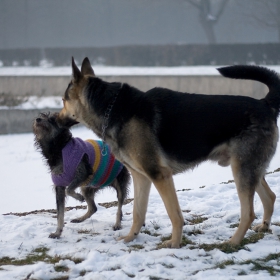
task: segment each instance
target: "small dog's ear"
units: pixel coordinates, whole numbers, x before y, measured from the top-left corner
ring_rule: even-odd
[[[82,63],[81,70],[82,75],[86,75],[95,76],[94,72],[92,68],[89,60],[87,56],[86,59],[85,57]]]
[[[81,79],[83,76],[81,72],[78,68],[76,64],[75,65],[74,57],[72,57],[72,75],[74,79],[74,81],[78,83]]]

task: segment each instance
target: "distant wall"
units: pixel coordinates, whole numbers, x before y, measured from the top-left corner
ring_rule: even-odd
[[[251,81],[234,80],[228,79],[218,76],[102,76],[103,79],[109,82],[117,81],[129,83],[131,85],[144,91],[157,86],[169,88],[173,90],[184,92],[210,94],[221,94],[244,95],[250,96],[258,99],[264,97],[267,90],[265,86],[259,82]],[[62,76],[49,77],[43,76],[6,76],[0,76],[0,94],[23,97],[28,96],[60,96],[62,97],[69,82],[70,77]],[[6,109],[0,111],[0,134],[32,132],[32,122],[39,112],[44,110],[30,110]],[[47,111],[58,111],[58,109],[47,109]]]
[[[112,82],[116,81],[129,84],[144,91],[148,90],[154,87],[164,87],[183,92],[193,92],[207,94],[222,94],[247,95],[256,98],[262,98],[266,91],[266,87],[261,83],[254,81],[248,81],[227,79],[220,76],[101,76],[105,81]],[[10,94],[16,96],[63,96],[71,77],[61,76],[0,76],[0,94]]]
[[[208,45],[204,44],[196,45],[148,45],[105,47],[79,48],[44,48],[22,49],[0,49],[0,60],[4,66],[18,65],[29,66],[37,66],[43,63],[50,63],[54,66],[61,66],[70,65],[71,57],[74,56],[76,61],[81,63],[84,57],[88,56],[93,64],[100,64],[114,66],[168,66],[191,65],[220,65],[243,64],[251,63],[273,65],[280,64],[280,43],[267,43],[265,44],[224,44]]]

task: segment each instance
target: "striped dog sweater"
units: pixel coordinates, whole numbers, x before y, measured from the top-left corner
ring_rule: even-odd
[[[101,152],[103,145],[103,141],[92,140],[88,140],[84,141],[79,138],[72,138],[66,145],[62,150],[63,166],[63,173],[59,174],[51,174],[53,183],[57,186],[68,186],[74,179],[76,170],[84,155],[84,153],[88,155],[89,162],[92,167],[93,171],[93,175],[88,178],[82,185],[91,186],[95,188],[102,188],[111,184],[121,171],[123,167],[122,163],[116,160],[114,156],[111,152],[110,147],[106,144],[107,153],[104,157]]]

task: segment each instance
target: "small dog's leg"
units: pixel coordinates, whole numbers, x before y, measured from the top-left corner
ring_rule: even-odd
[[[256,189],[256,191],[258,194],[262,202],[264,210],[264,214],[262,224],[258,225],[257,225],[252,229],[258,232],[263,232],[268,231],[270,225],[271,219],[274,209],[274,205],[276,198],[276,196],[274,192],[272,192],[265,179],[263,178],[261,182]]]
[[[76,199],[81,202],[84,202],[85,200],[84,196],[80,194],[75,192],[75,191],[92,173],[92,168],[88,162],[88,158],[86,154],[85,154],[82,159],[82,160],[79,164],[76,170],[74,179],[73,180],[70,184],[67,189],[67,195],[68,195]]]
[[[123,239],[125,243],[129,242],[135,239],[137,236],[139,232],[145,221],[145,217],[147,210],[149,193],[150,193],[151,184],[151,180],[146,177],[143,175],[132,169],[130,169],[131,174],[132,174],[134,186],[134,193],[133,216],[133,223],[131,228],[130,231],[127,236],[123,236],[118,239],[118,240],[122,240]]]
[[[113,187],[116,189],[118,201],[118,205],[116,217],[116,221],[114,227],[113,225],[113,230],[115,231],[121,229],[121,222],[123,214],[122,213],[122,208],[123,204],[125,197],[124,199],[124,194],[120,185],[120,184],[117,179],[113,182]]]
[[[65,187],[59,186],[55,186],[56,195],[57,213],[57,227],[56,232],[50,234],[49,237],[50,238],[58,238],[60,237],[63,230],[64,224],[64,219],[65,201]]]
[[[165,242],[165,246],[171,248],[180,248],[180,244],[182,240],[182,233],[184,221],[181,209],[179,205],[178,199],[176,193],[171,171],[164,167],[162,167],[160,171],[157,175],[153,182],[159,193],[163,201],[169,217],[171,221],[172,225],[172,235],[171,239]]]
[[[68,196],[70,196],[81,202],[84,202],[85,201],[85,197],[84,199],[83,195],[80,194],[75,192],[73,189],[67,188],[66,192]]]
[[[87,219],[91,217],[97,210],[97,208],[94,199],[94,194],[99,190],[94,188],[88,187],[82,187],[81,189],[84,197],[87,204],[87,210],[86,214],[78,218],[71,220],[71,223],[78,223],[82,222]]]

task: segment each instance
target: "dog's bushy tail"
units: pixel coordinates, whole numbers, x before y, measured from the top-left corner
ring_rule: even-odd
[[[236,65],[232,66],[219,68],[217,70],[225,77],[236,79],[245,79],[258,81],[266,85],[269,89],[269,91],[265,98],[268,103],[272,108],[276,110],[278,116],[280,109],[280,77],[278,73],[274,71],[261,66],[245,65]]]

